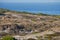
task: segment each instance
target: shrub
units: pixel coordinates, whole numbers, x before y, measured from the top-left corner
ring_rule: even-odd
[[[30,40],[35,40],[37,39],[31,38],[27,39]]]
[[[17,40],[11,36],[5,36],[1,39],[4,40]]]

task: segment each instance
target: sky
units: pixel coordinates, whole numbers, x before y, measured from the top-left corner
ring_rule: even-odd
[[[60,2],[60,0],[0,0],[0,2],[9,3],[46,3],[49,2],[47,3],[52,2]]]

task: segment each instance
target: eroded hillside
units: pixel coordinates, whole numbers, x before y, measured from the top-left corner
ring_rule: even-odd
[[[6,10],[2,9],[4,10],[0,9],[0,35],[7,35],[5,34],[12,35],[18,35],[16,34],[21,35],[25,34],[23,35],[32,33],[37,32],[43,32],[49,30],[56,32],[60,32],[60,17],[58,16],[52,16],[44,14],[37,14],[39,15],[35,14],[31,14],[26,12],[18,12],[7,10]],[[58,29],[59,27],[59,31]]]

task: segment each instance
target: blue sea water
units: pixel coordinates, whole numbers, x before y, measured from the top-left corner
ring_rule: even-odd
[[[17,11],[23,11],[36,13],[44,13],[49,14],[60,15],[60,3],[0,3],[0,8],[4,8]]]

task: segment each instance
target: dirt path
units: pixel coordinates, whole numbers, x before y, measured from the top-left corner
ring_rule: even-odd
[[[42,36],[46,34],[53,34],[55,32],[49,31],[50,32],[47,31],[43,32],[34,34],[30,34],[23,36],[19,36],[21,40],[24,39],[32,38],[37,39],[36,36]]]
[[[29,38],[36,38],[36,36],[42,36],[46,34],[53,34],[55,32],[51,31],[48,31],[50,32],[47,31],[43,32],[34,34],[30,34],[25,36],[24,37],[28,39]]]

